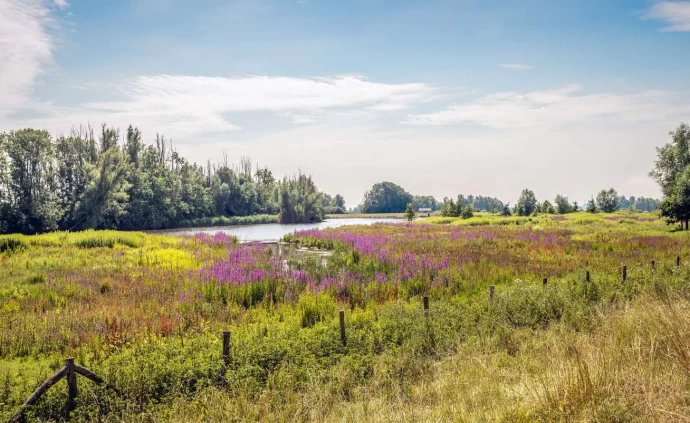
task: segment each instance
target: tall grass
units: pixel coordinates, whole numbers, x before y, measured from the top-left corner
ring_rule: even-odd
[[[64,357],[72,356],[120,390],[120,396],[82,380],[74,421],[452,421],[552,422],[557,421],[683,421],[690,418],[687,400],[690,394],[690,298],[686,283],[690,278],[688,237],[655,221],[620,224],[598,216],[524,220],[509,225],[393,224],[298,232],[287,239],[302,246],[334,249],[326,265],[319,258],[282,261],[268,246],[238,244],[231,237],[202,235],[182,238],[119,232],[60,233],[31,237],[15,236],[22,246],[0,254],[0,421],[6,420],[42,381],[62,365]],[[64,416],[65,389],[56,386],[26,415],[29,421],[60,421]],[[231,359],[227,368],[222,364],[220,332],[231,330]],[[339,309],[345,310],[347,346],[340,344]],[[430,296],[431,310],[422,311],[422,296]],[[628,265],[628,279],[622,283],[621,265]],[[493,299],[489,298],[489,284],[497,287]],[[584,270],[591,271],[591,282],[585,281]]]

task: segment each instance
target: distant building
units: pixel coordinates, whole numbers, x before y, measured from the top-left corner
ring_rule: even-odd
[[[432,213],[432,208],[419,208],[417,212],[422,214],[425,213],[428,215],[426,216],[430,216],[431,211]]]

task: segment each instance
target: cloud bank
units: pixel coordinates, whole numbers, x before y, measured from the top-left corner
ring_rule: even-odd
[[[40,0],[0,0],[0,117],[8,114],[20,107],[25,106],[30,99],[33,85],[44,67],[52,62],[52,55],[54,44],[46,29],[50,21],[49,11],[44,3]]]
[[[668,26],[663,29],[666,31],[674,31],[683,32],[690,31],[690,1],[664,1],[655,4],[651,7],[646,18],[662,20],[667,22]]]
[[[496,128],[518,128],[551,127],[563,124],[604,119],[627,122],[652,121],[665,121],[669,119],[680,118],[690,110],[689,104],[680,93],[650,90],[630,94],[600,93],[583,94],[584,88],[578,85],[569,85],[562,88],[524,92],[498,92],[474,99],[462,104],[452,105],[440,111],[412,116],[407,123],[431,125],[474,124]]]

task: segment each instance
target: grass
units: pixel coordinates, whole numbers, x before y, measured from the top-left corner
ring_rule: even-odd
[[[690,417],[690,296],[687,283],[690,277],[688,234],[654,220],[580,213],[558,220],[543,216],[502,225],[497,217],[477,216],[489,224],[471,225],[461,219],[403,224],[362,226],[299,232],[286,238],[303,246],[334,249],[325,267],[319,257],[282,263],[267,246],[237,244],[236,240],[223,234],[174,237],[139,233],[93,232],[1,237],[16,246],[0,253],[0,421],[5,421],[43,380],[59,368],[69,355],[119,389],[120,396],[81,379],[75,421],[439,421],[566,422],[687,421]],[[64,418],[65,387],[62,382],[30,409],[26,420],[59,421]],[[222,366],[220,332],[231,330],[231,357],[228,367]],[[340,343],[338,313],[345,309],[347,347]],[[422,311],[422,296],[430,296],[430,311]],[[628,267],[628,279],[622,284],[621,265]],[[489,284],[496,287],[494,299],[488,298]],[[591,271],[591,282],[584,279],[584,270]],[[682,256],[680,268],[675,266],[675,256]]]
[[[222,216],[201,218],[189,220],[183,220],[177,223],[175,229],[186,228],[197,228],[223,226],[229,226],[250,225],[259,224],[280,223],[278,215],[252,215],[250,216],[234,216],[232,217]]]

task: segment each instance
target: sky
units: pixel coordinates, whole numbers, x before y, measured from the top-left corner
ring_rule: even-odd
[[[397,183],[413,194],[456,197],[457,193],[494,196],[514,204],[522,189],[532,189],[539,200],[552,199],[560,193],[583,203],[602,188],[614,187],[623,195],[660,197],[660,190],[647,175],[653,164],[655,148],[669,142],[668,132],[690,117],[690,1],[620,0],[425,0],[205,0],[0,0],[0,133],[27,127],[46,129],[54,136],[66,135],[74,125],[113,126],[124,132],[130,124],[139,127],[150,144],[159,133],[171,140],[177,151],[196,163],[218,162],[225,151],[232,162],[246,156],[279,176],[302,171],[313,175],[321,191],[344,196],[348,207],[356,206],[373,183],[385,180]]]

